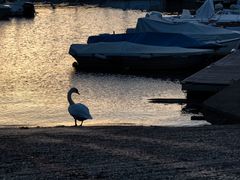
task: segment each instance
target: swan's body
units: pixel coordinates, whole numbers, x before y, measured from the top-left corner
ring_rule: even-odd
[[[71,97],[72,93],[76,93],[79,94],[78,90],[75,88],[71,88],[69,91],[67,96],[69,104],[68,110],[71,116],[74,118],[75,122],[75,126],[77,126],[77,120],[81,121],[81,125],[79,126],[82,126],[84,120],[91,119],[92,119],[92,117],[89,111],[88,107],[83,104],[79,103],[76,104],[72,99]]]

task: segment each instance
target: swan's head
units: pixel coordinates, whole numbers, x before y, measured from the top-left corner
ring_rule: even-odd
[[[74,93],[80,94],[79,93],[79,92],[77,88],[73,87],[69,90],[69,92]]]

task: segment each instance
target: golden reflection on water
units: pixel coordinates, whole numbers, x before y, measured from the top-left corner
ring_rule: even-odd
[[[68,115],[67,106],[66,93],[71,86],[76,86],[80,91],[81,96],[74,96],[74,100],[85,103],[89,107],[95,120],[87,121],[85,125],[109,125],[124,124],[147,125],[195,125],[201,122],[190,122],[190,116],[181,114],[181,106],[177,105],[170,105],[150,104],[146,99],[153,98],[166,97],[183,98],[184,94],[181,91],[180,83],[167,80],[130,76],[87,73],[75,73],[71,66],[73,59],[68,53],[69,46],[73,43],[85,43],[89,35],[93,35],[101,33],[123,33],[127,27],[134,27],[136,23],[137,18],[143,16],[145,13],[138,11],[124,11],[115,9],[107,8],[68,7],[53,9],[43,7],[36,9],[38,13],[36,17],[32,20],[20,19],[12,19],[9,21],[1,21],[0,26],[0,105],[0,126],[8,125],[27,126],[43,126],[66,125],[73,125],[73,119]]]

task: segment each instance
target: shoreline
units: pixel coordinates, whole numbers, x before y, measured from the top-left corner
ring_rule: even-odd
[[[191,125],[143,125],[127,123],[114,124],[110,124],[98,125],[99,124],[93,125],[87,125],[79,126],[79,125],[76,127],[73,125],[63,125],[37,126],[38,125],[34,126],[16,125],[0,125],[0,130],[9,129],[41,129],[62,128],[82,128],[80,127],[87,128],[106,128],[123,127],[138,127],[147,128],[151,127],[162,128],[195,128],[209,126],[216,126],[206,122],[208,123],[203,124]],[[195,121],[194,119],[193,121]],[[198,121],[197,119],[196,121]],[[230,123],[229,125],[231,125]]]
[[[173,179],[204,178],[235,179],[239,178],[240,162],[239,158],[240,152],[240,125],[211,125],[200,127],[170,127],[118,126],[58,127],[30,128],[24,129],[14,128],[0,128],[0,160],[1,158],[0,178],[7,179],[21,178],[36,179],[41,178],[48,179],[57,178],[64,179],[68,178],[73,179],[148,179]]]

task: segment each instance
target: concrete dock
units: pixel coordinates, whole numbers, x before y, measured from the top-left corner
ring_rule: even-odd
[[[240,80],[240,51],[236,51],[236,52],[230,54],[218,61],[210,65],[196,73],[187,78],[182,81],[182,89],[188,92],[194,92],[192,91],[203,92],[211,92],[215,93],[219,91],[228,86],[234,82],[238,80]]]
[[[205,100],[202,104],[204,117],[209,122],[213,124],[225,124],[240,123],[240,60],[240,50],[233,53],[212,64],[196,73],[187,78],[182,81],[182,89],[186,91],[189,98],[197,98],[202,99],[200,103]],[[212,95],[210,99],[208,95]],[[206,100],[204,99],[209,98]]]
[[[203,106],[205,119],[214,124],[223,124],[240,123],[240,81],[237,81],[237,82],[230,86],[217,93],[217,94],[204,101]]]

